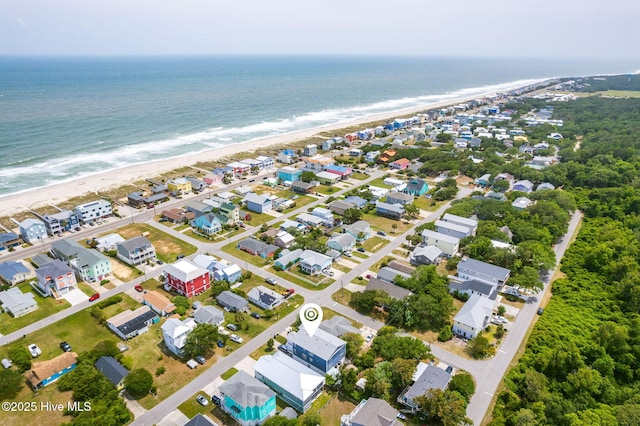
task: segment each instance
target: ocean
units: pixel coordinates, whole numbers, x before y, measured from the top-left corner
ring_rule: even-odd
[[[633,72],[639,68],[637,63],[593,60],[538,60],[477,58],[381,57],[229,57],[52,58],[0,57],[0,197],[131,165],[180,156],[264,137],[347,121],[373,114],[489,92],[497,92],[513,83],[553,77]]]

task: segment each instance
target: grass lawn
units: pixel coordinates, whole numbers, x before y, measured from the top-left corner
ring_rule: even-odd
[[[349,306],[349,303],[351,299],[351,294],[352,294],[349,290],[343,289],[341,289],[337,291],[332,295],[332,300],[333,300],[346,306]]]
[[[368,257],[367,255],[357,251],[353,251],[352,254],[354,256],[363,259],[368,259]]]
[[[351,269],[346,267],[346,266],[341,265],[336,263],[334,263],[332,267],[341,271],[345,273],[347,273],[351,271]]]
[[[412,224],[406,223],[402,220],[394,220],[373,214],[367,213],[363,215],[362,219],[368,222],[375,231],[381,230],[392,236],[395,234],[401,234],[405,232],[413,226]],[[394,230],[393,225],[397,225]]]
[[[295,270],[298,269],[298,266],[293,266],[290,270],[286,271],[277,271],[270,266],[266,270],[283,278],[284,279],[299,285],[307,289],[312,290],[321,290],[325,288],[335,281],[334,280],[326,277],[324,278],[328,281],[323,281],[322,283],[318,284],[307,279],[308,277],[311,278],[311,276]]]
[[[434,211],[438,209],[442,205],[448,201],[437,201],[425,198],[424,196],[414,198],[414,203],[419,209],[429,211]]]
[[[184,230],[189,228],[191,226],[188,224],[182,224],[174,228],[176,231],[180,232]]]
[[[84,293],[88,296],[91,296],[97,292],[85,282],[78,282],[78,288]]]
[[[390,189],[394,186],[383,184],[384,178],[380,177],[381,178],[377,178],[369,182],[369,186],[370,185],[378,187]],[[403,179],[400,177],[398,177],[398,179]]]
[[[37,392],[33,392],[29,386],[24,382],[21,389],[15,398],[10,401],[29,403],[36,403],[37,410],[31,411],[24,410],[16,411],[0,411],[0,424],[5,425],[33,425],[56,426],[73,421],[71,416],[64,416],[64,411],[50,410],[52,411],[41,410],[40,408],[42,403],[61,404],[66,408],[68,402],[72,402],[72,391],[64,392],[60,392],[56,384],[45,387]]]
[[[340,189],[333,186],[324,185],[320,185],[315,188],[315,191],[326,195],[331,195],[339,191]]]
[[[239,371],[236,368],[232,367],[221,375],[221,378],[225,380],[227,380]]]
[[[332,398],[319,412],[323,420],[323,424],[330,425],[336,425],[340,424],[341,415],[352,412],[356,405],[339,395],[334,395]]]
[[[390,242],[386,239],[378,236],[373,236],[365,241],[362,245],[362,247],[366,250],[370,252],[376,252]]]
[[[207,395],[202,392],[198,392],[178,407],[179,410],[189,418],[192,418],[199,413],[213,420],[218,424],[222,424],[231,426],[235,426],[239,425],[234,419],[220,408],[211,402]],[[208,405],[203,407],[195,398],[198,394],[202,394],[209,401]]]
[[[156,249],[158,259],[166,263],[174,263],[180,253],[186,256],[195,253],[196,247],[181,240],[165,233],[147,224],[134,223],[125,226],[114,231],[124,238],[129,239],[138,236],[145,232],[149,233],[147,237]]]
[[[195,232],[191,229],[190,229],[186,231],[185,230],[184,235],[188,236],[202,242],[209,243],[213,242],[216,237],[216,235],[212,236],[211,238],[200,234]]]
[[[109,258],[114,276],[120,280],[124,282],[130,281],[142,275],[142,271],[123,262],[117,258]]]
[[[351,176],[351,178],[358,180],[364,180],[368,178],[369,176],[363,173],[359,172],[354,172]]]
[[[323,409],[329,402],[333,397],[326,392],[322,392],[307,411],[306,413],[298,417],[299,424],[304,424],[304,418],[309,415],[319,413],[321,409]],[[340,424],[338,423],[330,423],[326,422],[326,424]]]
[[[30,286],[28,282],[17,284],[18,289],[23,293],[33,293],[34,299],[38,306],[37,310],[22,316],[16,318],[5,312],[0,313],[0,333],[7,334],[20,329],[26,326],[67,308],[71,306],[65,299],[56,300],[52,297],[43,297]]]
[[[274,354],[277,350],[276,348],[275,350],[275,342],[273,347],[270,351],[267,349],[267,345],[266,343],[250,354],[250,357],[255,360],[257,360],[262,356]]]
[[[633,91],[613,90],[610,90],[606,91],[596,92],[596,95],[611,97],[622,98],[640,98],[640,91]]]
[[[259,267],[262,267],[271,263],[271,259],[265,259],[259,256],[251,254],[237,248],[237,242],[233,242],[222,247],[222,250],[240,259]]]
[[[250,221],[244,221],[245,224],[251,226],[259,226],[271,220],[275,219],[275,217],[271,215],[264,213],[258,213],[250,211],[246,211],[250,215],[251,219]]]

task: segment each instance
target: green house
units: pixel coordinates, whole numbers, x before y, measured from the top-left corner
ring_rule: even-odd
[[[222,409],[228,413],[237,421],[244,426],[260,424],[268,418],[276,414],[276,393],[263,383],[241,370],[235,374],[223,384],[219,387],[222,403]]]

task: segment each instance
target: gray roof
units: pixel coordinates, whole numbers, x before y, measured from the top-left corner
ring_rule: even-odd
[[[218,425],[212,421],[207,417],[203,415],[199,413],[187,422],[184,426],[213,426]]]
[[[424,395],[429,389],[445,389],[452,377],[447,372],[440,368],[433,365],[429,365],[418,379],[409,389],[403,397],[406,398],[407,402],[413,403],[413,398]]]
[[[370,278],[366,287],[366,290],[381,290],[385,292],[390,296],[395,299],[403,299],[408,296],[414,294],[408,290],[391,283],[375,278]]]
[[[403,205],[399,204],[391,204],[379,201],[376,201],[376,208],[382,209],[387,211],[396,213],[400,215],[404,213],[404,209]]]
[[[96,361],[95,366],[113,385],[117,387],[122,381],[130,372],[114,358],[110,356],[102,356]]]
[[[305,349],[311,353],[325,360],[329,360],[333,354],[335,354],[342,346],[346,345],[346,342],[321,329],[316,330],[316,332],[311,337],[304,328],[298,331],[289,333],[287,337],[288,342],[299,346]]]
[[[497,279],[503,281],[507,279],[511,271],[508,269],[477,260],[470,258],[466,258],[461,260],[458,264],[458,269],[462,268],[468,270],[475,271],[484,275],[488,275]]]
[[[211,324],[217,324],[224,320],[224,316],[223,312],[212,306],[206,305],[202,306],[193,312],[192,315],[196,323],[202,324],[206,323]]]
[[[432,245],[422,246],[415,248],[411,255],[412,258],[416,258],[422,256],[423,256],[431,262],[434,262],[437,258],[443,254],[442,250]]]
[[[452,231],[457,232],[464,234],[468,234],[471,232],[471,228],[452,222],[440,220],[436,220],[435,225],[437,230],[441,228],[447,229]]]
[[[225,290],[218,295],[216,299],[218,303],[224,306],[231,308],[242,309],[248,306],[248,301],[236,294],[228,290]]]
[[[415,179],[411,179],[407,184],[405,191],[417,191],[421,190],[426,183],[423,179],[419,179],[417,178]]]
[[[366,401],[352,418],[351,423],[352,426],[392,426],[396,420],[399,411],[397,410],[384,400],[372,397],[367,400]]]
[[[253,252],[263,254],[267,254],[271,252],[275,252],[278,248],[277,246],[269,244],[264,243],[260,241],[250,238],[246,238],[238,243],[239,248],[244,248]]]
[[[494,301],[482,296],[474,294],[469,299],[455,316],[453,321],[475,328],[478,332],[482,330],[490,317],[491,317]]]
[[[261,407],[273,397],[277,394],[267,386],[241,369],[219,387],[221,393],[229,397],[237,404],[244,408],[251,407]]]
[[[139,236],[128,240],[117,243],[117,246],[122,246],[127,252],[131,252],[136,249],[142,248],[146,246],[152,246],[151,242],[144,236]]]
[[[28,218],[19,223],[19,227],[22,229],[27,229],[31,227],[31,226],[38,225],[44,226],[44,222],[40,220],[32,218]]]
[[[31,258],[31,262],[37,266],[37,267],[41,267],[46,264],[52,262],[54,259],[45,254],[39,254],[37,255],[36,255]]]
[[[270,200],[266,197],[252,192],[248,192],[250,193],[247,193],[244,199],[245,202],[250,203],[249,202],[257,204],[261,204],[261,205],[265,203]]]
[[[334,242],[338,244],[342,247],[345,247],[349,245],[355,244],[356,240],[351,234],[347,233],[342,233],[344,234],[334,234],[327,242],[327,246],[330,242]]]
[[[389,192],[387,195],[387,202],[394,204],[390,201],[396,201],[394,200],[403,201],[413,201],[414,197],[413,195],[404,193],[402,192]]]
[[[345,318],[341,316],[336,315],[330,319],[321,322],[319,329],[323,330],[329,333],[334,336],[339,337],[347,333],[359,333],[359,330],[351,325],[351,322]]]
[[[82,246],[75,241],[63,239],[52,242],[52,249],[62,254],[67,259],[76,257],[79,267],[88,266],[92,266],[99,262],[105,262],[110,263],[108,258],[99,252]]]
[[[333,208],[345,210],[356,207],[356,204],[349,202],[348,202],[341,200],[335,200],[328,205],[332,209]]]
[[[285,266],[294,261],[298,260],[303,252],[303,250],[301,249],[296,249],[292,251],[285,250],[281,251],[281,255],[277,260],[279,263]]]
[[[402,263],[396,260],[391,260],[386,266],[390,268],[410,275],[411,274],[415,271],[415,268],[411,266]]]
[[[350,231],[353,233],[358,234],[359,232],[363,232],[370,228],[370,224],[367,222],[363,220],[359,220],[350,225],[343,225],[343,229],[346,231]]]
[[[29,292],[23,294],[18,287],[12,287],[7,290],[0,292],[0,304],[4,306],[5,310],[9,311],[13,313],[17,312],[21,310],[20,308],[25,306],[30,307],[37,306],[33,293]]]
[[[30,271],[23,263],[19,262],[10,261],[6,262],[0,263],[0,277],[8,282],[12,281],[17,274],[30,273]]]
[[[478,220],[455,215],[447,213],[442,217],[443,221],[469,227],[474,228],[478,226]]]
[[[441,241],[450,243],[451,244],[455,244],[459,243],[460,239],[459,238],[448,235],[434,231],[428,230],[423,230],[422,234],[421,235],[425,238],[433,238]]]
[[[279,414],[279,416],[281,416],[285,417],[289,419],[295,419],[297,418],[297,414],[295,410],[293,408],[289,407],[285,407]]]
[[[392,283],[398,275],[406,279],[410,277],[410,274],[405,273],[389,267],[382,267],[378,272],[377,277],[378,279]]]
[[[449,285],[449,289],[452,291],[458,290],[459,292],[471,291],[482,294],[491,299],[495,299],[497,295],[497,292],[495,292],[495,286],[487,283],[475,280],[467,280],[462,282],[451,282]]]
[[[70,273],[73,274],[73,270],[61,260],[56,259],[52,261],[43,265],[36,270],[36,276],[40,279],[44,279],[48,276],[56,277]]]

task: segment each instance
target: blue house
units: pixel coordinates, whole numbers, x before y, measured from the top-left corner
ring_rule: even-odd
[[[194,219],[190,223],[190,225],[201,233],[207,235],[211,235],[222,231],[222,226],[216,215],[212,214],[203,214]]]
[[[19,223],[20,234],[25,242],[33,243],[40,240],[44,238],[48,238],[48,236],[45,225],[42,221],[35,219],[28,218],[23,221]]]
[[[293,357],[297,361],[317,372],[324,375],[329,373],[340,364],[343,362],[346,356],[346,342],[321,329],[316,330],[316,332],[310,337],[306,330],[301,329],[297,332],[293,332],[288,334],[285,348]]]
[[[0,251],[13,247],[20,245],[22,243],[22,239],[14,232],[10,232],[6,233],[0,233]]]
[[[33,390],[38,390],[52,383],[65,374],[73,370],[77,364],[77,353],[73,352],[64,352],[64,353],[50,360],[46,361],[34,362],[31,369],[26,374],[27,379]]]
[[[248,210],[258,213],[264,213],[272,210],[272,201],[268,198],[251,192],[246,195],[244,200],[246,203]]]
[[[261,423],[271,416],[275,415],[276,409],[276,393],[267,386],[244,371],[240,370],[219,387],[222,403],[221,408],[230,415],[243,426],[252,426]]]
[[[358,196],[350,196],[344,199],[345,202],[355,204],[358,209],[360,209],[364,207],[368,202],[364,199]]]
[[[404,193],[416,196],[420,196],[427,192],[429,188],[428,184],[422,179],[414,178],[409,181],[403,191]]]
[[[286,249],[281,252],[280,256],[274,263],[274,267],[281,270],[287,270],[299,260],[301,255],[304,251],[301,249],[296,249],[292,251]]]
[[[285,181],[289,181],[293,182],[295,181],[299,181],[303,170],[292,167],[286,167],[282,168],[277,171],[277,176],[280,180]]]
[[[386,217],[397,220],[403,216],[404,212],[404,206],[401,204],[390,204],[380,201],[376,201],[376,212],[378,215]]]

